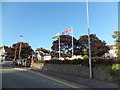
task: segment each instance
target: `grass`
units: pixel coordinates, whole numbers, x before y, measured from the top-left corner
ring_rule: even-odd
[[[42,69],[34,66],[31,66],[32,69]]]

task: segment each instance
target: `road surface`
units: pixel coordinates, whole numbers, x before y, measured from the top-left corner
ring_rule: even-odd
[[[81,85],[76,85],[72,83],[68,82],[64,82],[63,80],[59,80],[55,78],[41,74],[37,72],[33,71],[29,71],[25,69],[19,68],[14,68],[13,69],[12,64],[8,63],[4,63],[4,64],[0,64],[1,65],[2,65],[2,73],[1,72],[0,74],[2,74],[2,84],[2,88],[84,88],[79,86]]]

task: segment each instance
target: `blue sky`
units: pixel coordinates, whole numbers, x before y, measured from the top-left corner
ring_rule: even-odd
[[[77,40],[81,35],[86,35],[87,33],[86,13],[86,6],[85,2],[15,2],[4,2],[3,5],[2,10],[3,8],[2,15],[2,34],[3,40],[2,45],[6,45],[11,46],[12,44],[20,41],[20,39],[19,35],[23,34],[23,42],[26,42],[30,44],[33,49],[39,48],[42,47],[50,50],[52,45],[53,39],[52,41],[52,36],[56,35],[59,32],[65,31],[66,30],[73,26],[74,31],[74,36]],[[89,5],[90,25],[90,29],[92,34],[96,34],[99,39],[104,40],[105,40],[107,44],[114,44],[114,39],[110,36],[114,33],[112,32],[118,29],[118,3],[112,2],[90,2]]]

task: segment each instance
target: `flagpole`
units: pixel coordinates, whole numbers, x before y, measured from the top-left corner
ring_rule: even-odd
[[[92,71],[91,58],[91,52],[90,39],[90,24],[89,19],[88,6],[88,0],[86,0],[86,9],[87,19],[88,31],[88,39],[89,51],[89,72],[90,76],[89,76],[92,80]]]
[[[61,57],[60,52],[60,34],[59,37],[59,61]]]
[[[74,54],[73,53],[73,27],[71,27],[72,33],[72,59]]]

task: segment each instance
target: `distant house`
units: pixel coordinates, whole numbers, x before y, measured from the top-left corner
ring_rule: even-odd
[[[107,58],[112,58],[116,57],[116,49],[115,45],[108,45],[108,46],[110,49],[108,53],[105,53],[104,57]]]
[[[4,61],[7,57],[7,53],[10,52],[10,48],[4,45],[4,47],[3,45],[0,49],[0,61],[3,60]]]
[[[70,58],[69,57],[65,58],[69,60],[79,59],[83,59],[84,58],[80,55],[74,55],[74,56]]]
[[[40,60],[50,60],[51,59],[51,55],[49,53],[45,53],[41,51],[36,51],[37,59]]]

